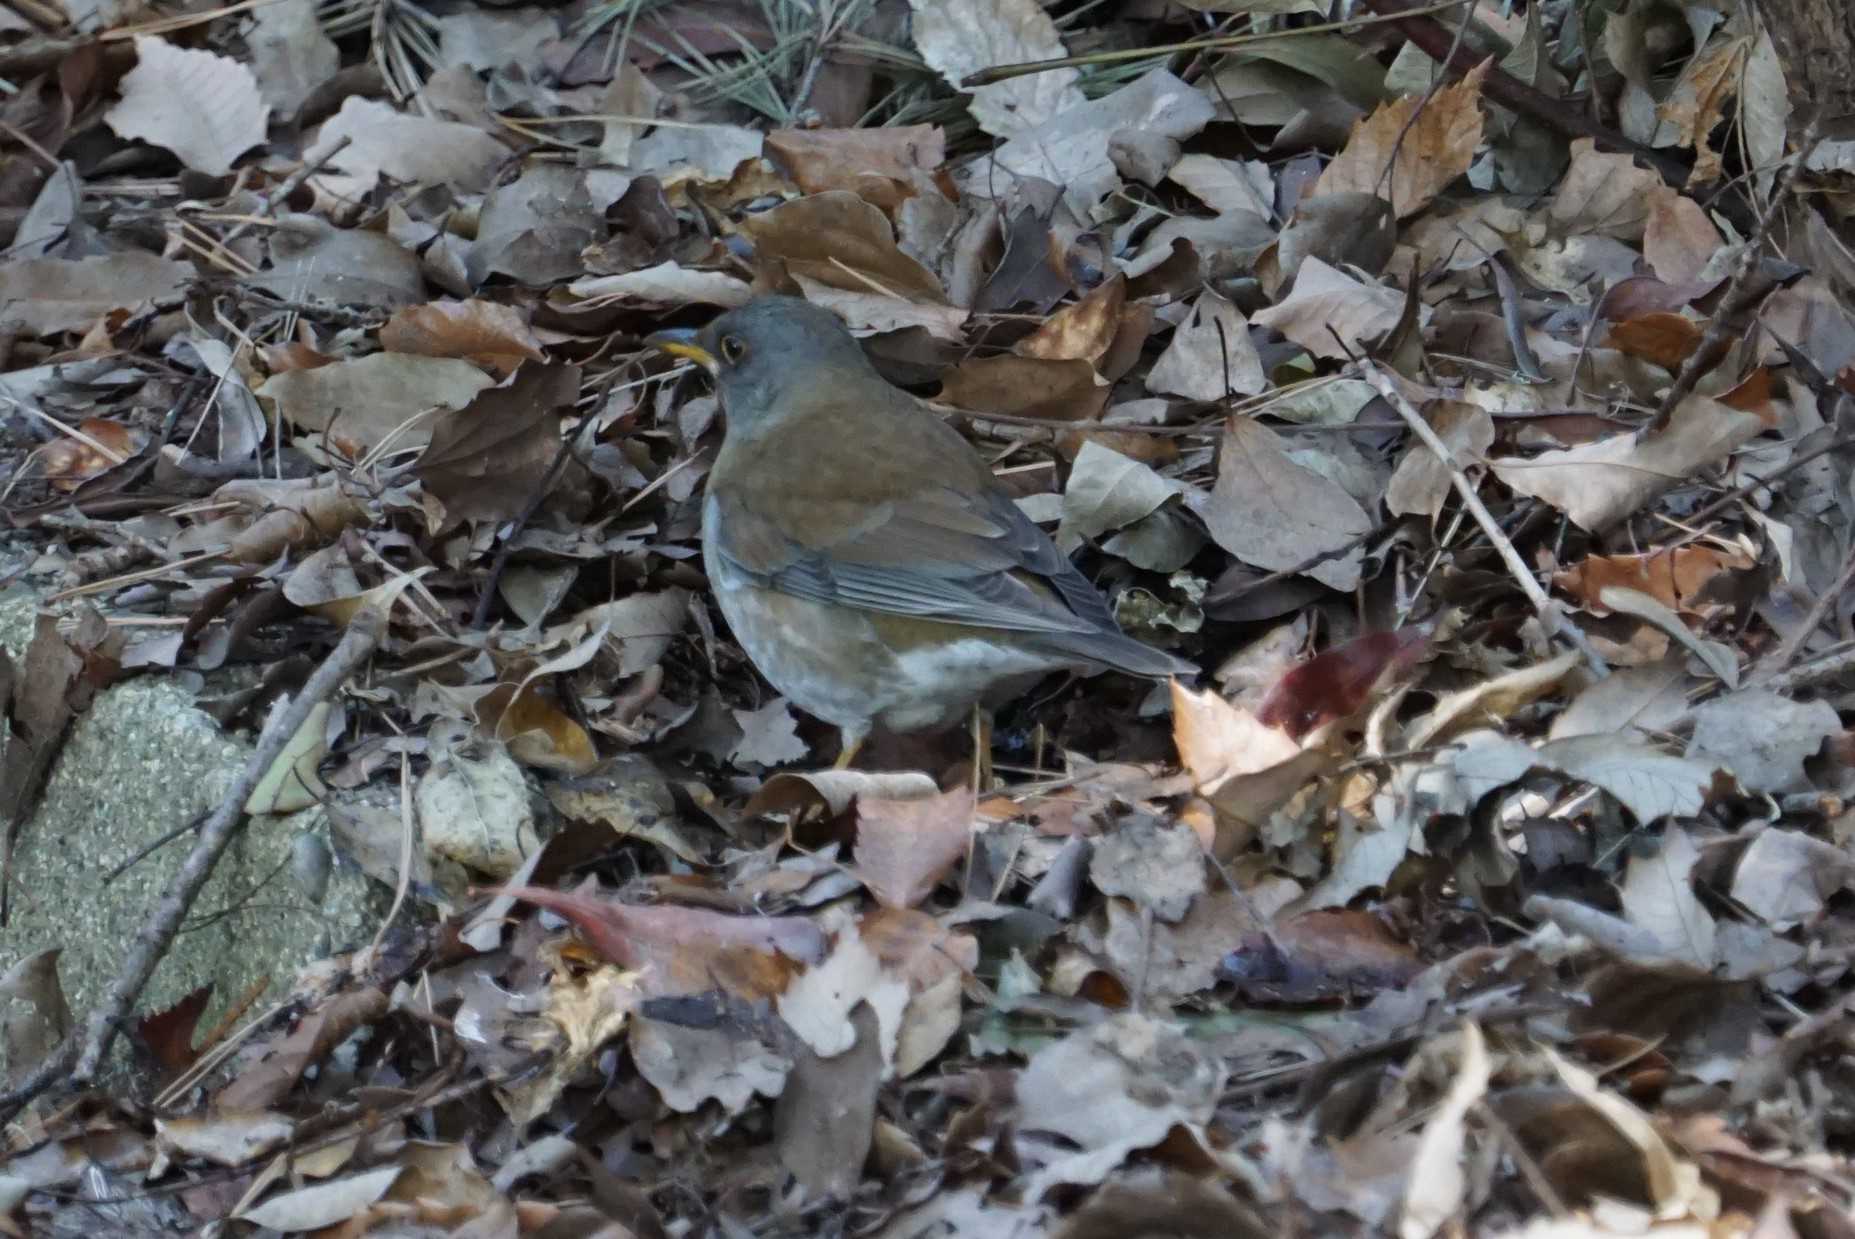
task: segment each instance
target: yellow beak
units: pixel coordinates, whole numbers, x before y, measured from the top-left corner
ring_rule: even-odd
[[[673,356],[693,361],[711,374],[717,373],[718,360],[707,350],[696,342],[696,330],[688,328],[673,328],[654,333],[646,338],[645,344]]]

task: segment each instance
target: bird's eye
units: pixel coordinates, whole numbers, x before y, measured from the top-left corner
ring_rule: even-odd
[[[746,345],[740,337],[735,335],[725,335],[720,341],[720,349],[723,360],[731,364],[739,362],[746,354]]]

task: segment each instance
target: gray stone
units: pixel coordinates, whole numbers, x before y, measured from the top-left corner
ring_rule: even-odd
[[[184,832],[112,880],[108,874],[148,845],[210,812],[223,797],[251,752],[250,737],[229,734],[193,705],[192,695],[157,672],[114,684],[74,723],[38,806],[20,829],[12,882],[12,920],[0,941],[0,972],[24,956],[54,945],[64,948],[59,970],[71,1010],[80,1020],[110,984],[150,910],[165,891],[196,836]],[[314,832],[327,844],[327,823],[320,807],[284,817],[254,817],[245,823],[199,898],[137,1008],[142,1012],[161,1009],[204,983],[215,987],[202,1029],[260,980],[266,982],[258,1007],[283,996],[301,965],[370,941],[390,902],[390,894],[349,865],[335,865],[319,898],[303,887],[299,833]],[[17,664],[32,630],[36,594],[17,587],[0,592],[0,640]]]

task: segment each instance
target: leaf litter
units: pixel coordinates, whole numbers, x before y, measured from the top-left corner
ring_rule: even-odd
[[[16,578],[47,599],[23,656],[0,659],[0,807],[9,855],[75,716],[128,674],[202,675],[228,727],[258,727],[342,636],[384,612],[369,669],[311,708],[237,811],[325,806],[333,848],[406,906],[370,943],[304,970],[243,1031],[210,994],[130,1023],[148,1054],[112,1092],[8,1092],[0,1229],[20,1235],[90,1224],[95,1184],[142,1224],[294,1233],[739,1235],[1444,1234],[1845,1234],[1854,1202],[1846,1060],[1855,920],[1855,750],[1848,737],[1855,518],[1846,490],[1854,358],[1846,142],[1808,126],[1796,75],[1751,5],[1367,7],[1333,28],[1327,5],[1210,0],[1096,13],[1090,4],[579,0],[558,8],[285,1],[162,18],[137,6],[32,5],[2,33],[9,262],[0,268],[0,472]],[[767,291],[801,295],[841,315],[885,375],[948,415],[1138,634],[1203,668],[1196,683],[1051,682],[1000,712],[985,763],[968,735],[875,738],[856,770],[820,766],[827,730],[766,689],[710,605],[698,564],[701,490],[720,430],[713,396],[641,341]],[[5,962],[10,1088],[75,1027],[50,953]]]

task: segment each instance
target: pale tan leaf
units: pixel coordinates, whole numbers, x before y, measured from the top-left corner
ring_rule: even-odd
[[[329,155],[326,170],[315,178],[336,194],[360,198],[373,188],[382,174],[403,185],[449,184],[471,191],[487,190],[495,170],[509,157],[509,149],[475,126],[399,112],[389,104],[356,96],[347,97],[338,113],[323,124],[303,159],[312,165]],[[333,149],[343,136],[352,141],[337,153]]]
[[[965,90],[964,77],[995,65],[1061,57],[1067,54],[1053,19],[1036,0],[910,0],[913,39],[923,59],[956,90]],[[1079,74],[1073,67],[1027,75],[972,89],[969,111],[982,130],[996,137],[1010,138],[1086,101],[1076,84]]]
[[[1458,1039],[1458,1061],[1447,1095],[1426,1122],[1418,1149],[1412,1163],[1397,1228],[1399,1239],[1429,1239],[1463,1209],[1468,1181],[1462,1165],[1465,1155],[1465,1121],[1471,1108],[1484,1098],[1493,1070],[1479,1026],[1466,1022]]]
[[[1251,710],[1228,701],[1212,690],[1196,691],[1173,682],[1171,686],[1175,742],[1183,767],[1203,794],[1214,794],[1220,785],[1235,776],[1257,773],[1288,761],[1300,753],[1300,745],[1281,729],[1264,725]]]
[[[268,111],[252,72],[240,62],[205,51],[176,48],[159,37],[145,36],[136,38],[137,65],[122,81],[122,99],[104,118],[120,136],[143,140],[174,153],[187,168],[213,176],[225,176],[238,156],[265,140]]]
[[[46,334],[86,328],[111,309],[135,307],[144,301],[174,297],[188,285],[194,273],[188,264],[162,258],[142,251],[132,250],[80,259],[33,258],[0,263],[0,328]]]
[[[1230,301],[1207,289],[1194,304],[1191,315],[1176,329],[1169,346],[1149,372],[1146,383],[1149,390],[1207,402],[1221,400],[1231,393],[1248,395],[1261,392],[1269,385],[1242,314]]]
[[[1344,149],[1325,169],[1313,192],[1318,195],[1346,192],[1377,193],[1391,201],[1398,218],[1408,217],[1429,204],[1445,186],[1468,170],[1482,137],[1481,86],[1492,60],[1484,60],[1457,82],[1438,91],[1426,101],[1421,97],[1408,97],[1385,104],[1356,125]]]
[[[1626,916],[1633,923],[1653,934],[1664,952],[1673,957],[1707,970],[1715,963],[1715,921],[1693,890],[1693,871],[1700,858],[1699,850],[1686,831],[1672,824],[1662,835],[1659,849],[1652,854],[1632,854],[1619,896]],[[1599,737],[1584,737],[1581,742],[1600,741]]]
[[[1637,167],[1630,155],[1599,152],[1591,139],[1581,138],[1571,144],[1572,160],[1547,209],[1552,220],[1566,234],[1593,232],[1632,243],[1641,238],[1651,204],[1665,187],[1656,173]]]
[[[1252,322],[1275,329],[1316,356],[1344,361],[1390,331],[1400,321],[1406,297],[1394,287],[1361,282],[1312,255],[1301,263],[1292,292],[1282,302],[1254,313]]]
[[[545,357],[539,341],[518,309],[495,302],[474,299],[463,301],[446,300],[402,308],[379,330],[380,346],[396,353],[468,359],[505,375],[511,372],[524,360],[543,361]]]
[[[973,825],[974,796],[970,788],[964,787],[931,797],[905,800],[860,799],[857,804],[858,822],[855,854],[857,873],[879,903],[888,908],[910,908],[922,901],[967,853]]]
[[[1218,456],[1218,478],[1209,496],[1197,491],[1187,498],[1217,543],[1246,564],[1272,571],[1293,569],[1328,551],[1332,555],[1307,569],[1307,574],[1334,589],[1351,590],[1360,577],[1361,552],[1355,543],[1374,526],[1371,518],[1342,486],[1293,462],[1277,433],[1249,418],[1230,418]]]
[[[854,334],[884,333],[919,327],[938,339],[958,343],[964,340],[964,324],[968,316],[968,310],[941,304],[908,300],[885,293],[838,288],[801,273],[793,277],[809,301],[829,309],[839,316]]]
[[[1205,154],[1187,154],[1176,161],[1167,176],[1212,209],[1219,212],[1240,210],[1266,217],[1271,214],[1275,186],[1268,165],[1259,160],[1242,161],[1221,159]]]
[[[1720,462],[1768,427],[1758,414],[1740,411],[1708,397],[1692,394],[1676,408],[1668,426],[1658,433],[1620,435],[1568,449],[1548,451],[1530,459],[1502,458],[1491,462],[1495,474],[1513,490],[1553,504],[1583,528],[1599,532],[1636,511],[1707,466]]]
[[[751,286],[737,277],[723,273],[686,268],[672,260],[648,268],[605,276],[588,277],[569,284],[567,290],[575,296],[585,298],[590,306],[626,301],[674,307],[696,304],[716,305],[731,308],[745,304],[752,296]]]

